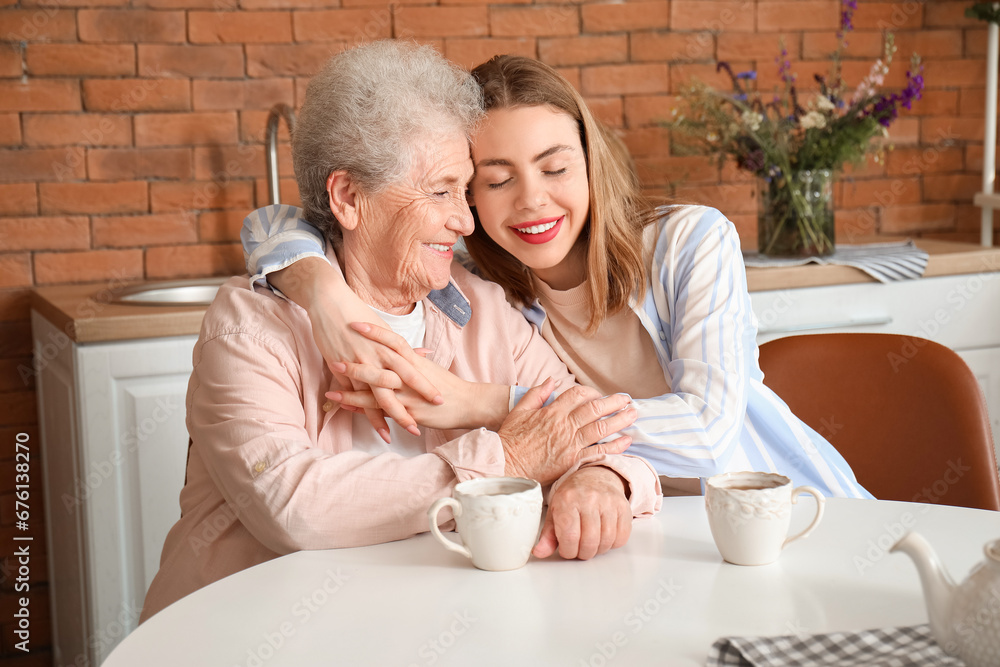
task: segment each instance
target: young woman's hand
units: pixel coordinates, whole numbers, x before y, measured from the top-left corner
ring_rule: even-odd
[[[443,400],[438,389],[414,368],[412,350],[404,345],[409,354],[403,354],[363,335],[348,326],[348,322],[365,322],[385,328],[385,323],[349,289],[341,273],[322,259],[310,256],[268,276],[268,280],[291,300],[305,309],[309,315],[316,344],[338,382],[354,391],[371,391],[376,403],[365,411],[366,417],[383,438],[389,437],[385,414],[411,432],[419,434],[415,419],[395,397],[393,390],[407,385],[430,403],[438,404]],[[348,364],[365,367],[364,373],[351,378],[345,371]]]
[[[351,329],[387,350],[391,350],[408,364],[425,380],[440,390],[440,400],[430,401],[409,384],[392,383],[392,378],[379,368],[362,364],[338,364],[338,369],[354,381],[372,388],[377,387],[393,390],[394,399],[419,425],[440,429],[486,427],[496,431],[508,413],[509,386],[465,381],[422,355],[423,350],[411,350],[403,338],[386,328],[356,321],[350,325]],[[339,391],[326,394],[328,398],[349,409],[370,409],[384,406],[373,389],[360,391]]]

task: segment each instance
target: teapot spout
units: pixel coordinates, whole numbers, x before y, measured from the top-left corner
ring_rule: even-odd
[[[950,621],[952,603],[957,587],[942,566],[934,551],[927,541],[919,534],[911,532],[905,535],[891,548],[890,552],[902,551],[912,559],[918,571],[925,599],[932,633],[939,646],[951,655],[955,647],[952,625]]]

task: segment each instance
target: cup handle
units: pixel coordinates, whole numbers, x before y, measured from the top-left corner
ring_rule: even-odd
[[[816,515],[808,527],[801,532],[793,536],[786,538],[782,545],[782,549],[795,540],[806,537],[816,528],[822,518],[825,507],[825,497],[816,489],[810,486],[800,486],[793,490],[791,496],[791,503],[796,505],[798,496],[802,493],[807,493],[813,495],[816,501],[817,507]]]
[[[443,497],[434,502],[428,511],[428,515],[430,524],[430,530],[434,537],[447,549],[463,555],[470,559],[472,558],[472,554],[468,548],[444,537],[438,526],[438,515],[441,509],[447,506],[451,507],[456,518],[462,515],[462,506],[458,501],[451,497]]]

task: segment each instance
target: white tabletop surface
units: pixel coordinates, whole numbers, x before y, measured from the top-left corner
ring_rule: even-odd
[[[236,667],[302,667],[314,665],[451,665],[628,666],[703,665],[712,642],[721,636],[810,633],[926,623],[927,618],[916,570],[907,556],[886,551],[909,528],[929,539],[953,577],[960,582],[983,556],[983,544],[1000,536],[1000,512],[883,501],[828,499],[825,518],[810,538],[790,544],[777,563],[757,568],[724,564],[712,541],[701,497],[667,498],[658,517],[636,521],[627,546],[589,561],[536,560],[513,572],[476,571],[466,559],[442,548],[427,534],[403,541],[361,548],[294,553],[221,580],[177,602],[142,625],[114,650],[104,667]],[[793,531],[811,517],[813,502],[806,495],[793,514]]]

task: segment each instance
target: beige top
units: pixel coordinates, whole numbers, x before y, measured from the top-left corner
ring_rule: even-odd
[[[540,334],[557,353],[581,384],[592,386],[604,394],[623,392],[635,398],[650,398],[669,393],[670,387],[656,356],[656,351],[651,338],[632,309],[627,308],[608,318],[592,336],[585,335],[590,314],[585,283],[565,291],[555,290],[540,280],[535,279],[538,298],[547,315]],[[701,491],[700,479],[660,477],[664,495],[699,495]]]

